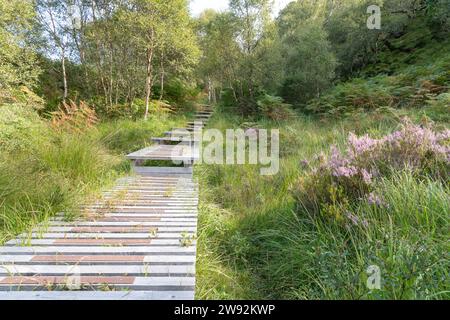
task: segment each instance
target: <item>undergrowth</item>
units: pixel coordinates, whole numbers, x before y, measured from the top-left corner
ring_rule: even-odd
[[[135,151],[150,144],[150,138],[185,120],[185,116],[171,116],[163,115],[153,116],[147,121],[120,120],[104,122],[96,126],[94,121],[88,127],[82,118],[85,113],[90,119],[95,116],[89,111],[76,114],[76,122],[68,113],[58,114],[56,126],[38,116],[35,111],[22,104],[5,104],[0,106],[0,244],[21,233],[62,211],[69,216],[76,215],[79,205],[91,197],[95,197],[100,190],[111,185],[118,176],[129,173],[130,166],[124,155],[129,152]],[[78,108],[72,107],[71,114]]]
[[[298,190],[295,186],[299,178],[306,176],[316,155],[321,154],[328,155],[333,144],[340,148],[345,147],[350,131],[361,137],[366,134],[380,138],[401,128],[401,119],[406,114],[416,122],[423,118],[424,111],[375,112],[341,120],[297,118],[280,125],[281,156],[280,173],[274,176],[260,177],[258,166],[245,166],[201,165],[196,169],[201,188],[201,198],[198,245],[197,299],[449,299],[447,246],[448,214],[450,208],[448,179],[436,179],[431,176],[418,176],[407,170],[397,170],[390,175],[380,176],[371,191],[384,197],[381,204],[376,200],[358,199],[351,203],[351,212],[345,202],[336,201],[333,207],[322,208],[324,216],[296,201]],[[244,119],[216,113],[210,127],[222,129],[248,126]],[[367,287],[368,267],[377,265],[381,271],[381,290],[372,290]],[[251,125],[265,128],[278,127],[279,123],[262,121]],[[330,219],[325,212],[332,212],[346,220]],[[441,129],[447,127],[447,123],[438,123]],[[319,190],[309,189],[312,194]]]

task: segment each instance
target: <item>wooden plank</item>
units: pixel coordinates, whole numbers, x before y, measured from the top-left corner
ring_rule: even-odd
[[[142,195],[147,195],[160,196],[162,195],[169,198],[169,197],[188,196],[192,197],[196,197],[199,195],[198,194],[197,190],[177,190],[173,188],[167,187],[169,188],[153,189],[146,189],[142,187],[136,186],[137,187],[121,188],[116,188],[111,190],[116,192],[124,190],[128,192],[126,193],[138,193]]]
[[[108,233],[104,232],[90,233],[44,233],[42,234],[38,233],[34,233],[30,234],[30,239],[57,239],[61,238],[68,239],[88,239],[92,238],[109,239],[117,239],[121,238],[128,239],[167,239],[182,239],[184,234],[189,232],[167,233],[160,233],[156,231],[154,236],[150,235],[149,236],[150,232],[146,233]],[[192,235],[194,234],[192,231],[188,233]]]
[[[121,264],[125,262],[132,262],[133,264],[144,263],[144,256],[135,255],[131,256],[121,255],[59,255],[38,255],[34,256],[32,255],[26,256],[10,255],[2,257],[0,255],[0,261],[7,264],[13,264],[18,265],[30,262],[35,264],[42,263],[40,264],[69,263],[77,265],[84,262],[87,263],[98,263],[105,264],[108,262],[113,262],[116,264]]]
[[[141,206],[125,206],[109,208],[105,207],[92,207],[84,209],[88,212],[95,212],[118,213],[122,212],[137,213],[147,212],[149,213],[154,212],[157,210],[163,210],[168,207],[164,206],[161,206],[156,205],[152,206],[145,207]],[[185,208],[189,210],[193,210],[196,206],[194,205],[192,206],[172,206],[169,208],[178,209],[176,208],[181,209]]]
[[[175,232],[180,230],[183,228],[187,228],[191,229],[197,227],[197,222],[195,221],[169,222],[166,224],[160,222],[146,221],[142,222],[126,221],[117,221],[117,223],[111,222],[105,222],[100,220],[90,221],[80,220],[79,222],[71,223],[53,223],[40,229],[35,230],[37,233],[40,230],[60,230],[62,229],[77,230],[81,228],[85,229],[86,226],[99,225],[110,229],[115,228],[119,228],[128,227],[128,230],[132,228],[136,230],[156,230],[159,232]],[[65,228],[56,228],[58,227],[67,227]],[[129,224],[128,226],[125,224]]]
[[[69,275],[75,272],[86,275],[87,274],[116,275],[134,275],[145,274],[149,276],[156,275],[195,275],[195,267],[191,265],[181,266],[177,265],[155,266],[150,267],[139,265],[135,266],[125,265],[104,265],[82,266],[78,266],[54,265],[19,265],[5,264],[0,266],[0,272],[3,277],[14,275],[44,275],[48,274],[53,275]]]
[[[76,227],[87,226],[116,226],[125,227],[136,226],[140,227],[149,226],[156,227],[155,223],[151,222],[114,222],[92,221],[93,222],[80,221],[75,224],[67,223],[51,223],[50,226],[72,226]],[[180,227],[173,226],[169,227],[158,227],[159,232],[168,231],[196,231],[196,227],[193,226],[189,227]]]
[[[128,187],[138,187],[136,186],[145,187],[151,189],[155,189],[155,187],[170,188],[178,188],[178,190],[183,191],[191,190],[197,188],[197,184],[187,181],[183,183],[181,183],[179,179],[177,183],[162,182],[164,181],[158,182],[155,181],[151,182],[136,182],[132,184],[126,185],[119,185],[112,189],[119,188],[125,189]],[[184,175],[189,176],[188,174],[181,173],[178,175]],[[173,174],[178,174],[175,172],[173,172]]]
[[[151,218],[156,219],[161,222],[197,222],[198,214],[193,212],[191,213],[185,213],[181,212],[181,214],[177,213],[172,214],[168,213],[121,213],[113,214],[115,213],[108,214],[94,215],[88,216],[84,216],[83,219],[73,220],[70,222],[79,222],[84,221],[95,218],[100,218],[98,219],[105,218]],[[35,229],[36,230],[40,230],[43,228]],[[64,220],[58,220],[61,221],[66,221]],[[152,222],[151,220],[147,222]],[[43,227],[45,228],[45,224]]]
[[[198,204],[198,200],[194,198],[186,199],[170,198],[166,198],[162,197],[154,199],[141,199],[130,197],[123,199],[119,199],[116,197],[105,197],[100,201],[91,203],[90,206],[95,205],[105,207],[104,201],[107,200],[108,204],[115,205],[119,205],[123,206],[124,203],[137,204],[140,206],[155,204],[164,204],[170,207],[174,205],[185,205],[189,206]]]
[[[78,291],[80,292],[70,291],[57,292],[47,291],[21,292],[0,292],[0,300],[194,300],[194,290],[191,291],[137,291],[125,292],[121,291],[113,292],[89,291]]]
[[[83,262],[90,263],[99,262],[97,263],[113,262],[117,263],[122,262],[136,263],[140,262],[145,263],[174,264],[174,265],[182,263],[187,264],[195,264],[196,260],[196,257],[192,255],[178,255],[158,255],[154,256],[142,255],[91,255],[87,254],[81,255],[66,255],[60,254],[58,255],[0,255],[0,263],[5,264],[19,264],[29,262],[44,262],[51,263],[55,262],[72,263],[79,263]]]
[[[190,138],[184,137],[153,137],[150,139],[154,142],[158,142],[159,143],[163,142],[170,143],[176,143],[176,142],[180,143],[184,142],[185,143],[193,143],[198,142],[201,140],[191,137]]]
[[[195,153],[190,146],[186,146],[182,145],[170,146],[158,145],[156,146],[148,147],[130,154],[125,157],[131,160],[161,160],[184,161],[192,161],[195,155]]]
[[[175,218],[188,217],[198,217],[198,212],[191,210],[176,210],[164,212],[157,210],[151,210],[144,212],[140,212],[131,210],[127,211],[119,211],[109,210],[107,211],[100,211],[96,212],[92,211],[86,211],[82,217],[81,215],[78,219],[68,221],[68,220],[62,217],[53,219],[52,222],[59,223],[77,223],[85,221],[86,222],[92,222],[92,220],[99,220],[107,218],[126,218],[135,219],[148,218],[148,222],[153,222],[157,219],[165,217]],[[129,222],[135,222],[134,220]]]
[[[94,289],[101,290],[106,285],[114,289],[127,288],[131,290],[152,290],[156,291],[177,290],[193,290],[195,285],[195,278],[190,276],[182,277],[140,277],[118,276],[83,276],[79,277],[81,286],[90,286],[86,289],[90,290]],[[30,277],[24,276],[15,276],[5,277],[0,284],[0,291],[13,291],[17,289],[30,291],[40,287],[56,286],[61,285],[66,288],[68,281],[68,277],[64,276],[39,276]]]
[[[74,221],[64,221],[64,213],[59,214],[52,220],[37,227],[30,233],[23,234],[0,248],[0,295],[5,290],[21,290],[17,294],[19,299],[45,286],[46,281],[58,285],[75,268],[81,275],[82,283],[90,284],[85,289],[88,297],[101,289],[100,282],[104,282],[119,290],[131,289],[130,293],[138,297],[140,293],[145,292],[142,299],[157,298],[159,292],[169,299],[177,298],[170,292],[184,292],[187,300],[194,297],[195,279],[196,245],[195,235],[197,230],[198,183],[193,180],[191,173],[187,174],[170,168],[165,173],[158,169],[150,170],[148,175],[120,179],[115,188],[104,192],[102,197],[93,203],[82,206],[84,214]],[[67,292],[58,286],[52,292],[54,296],[45,296],[50,299],[61,299]],[[152,155],[167,155],[173,151],[171,146],[163,146]],[[185,246],[184,239],[188,239],[189,243]],[[123,298],[108,296],[108,299]]]
[[[96,238],[67,238],[45,239],[14,239],[7,242],[5,246],[29,245],[34,246],[40,246],[44,245],[49,246],[53,245],[66,246],[94,246],[98,245],[111,246],[139,246],[143,245],[152,246],[181,246],[180,239],[156,239],[148,237],[146,238],[121,238],[123,237],[107,238],[98,237]],[[193,241],[191,245],[195,245],[195,241]]]
[[[175,230],[175,228],[186,227],[194,227],[198,224],[194,223],[182,222],[162,222],[158,221],[154,222],[150,222],[138,223],[134,222],[130,222],[129,221],[130,225],[142,227],[151,227],[156,228],[161,231],[166,231]],[[56,222],[48,224],[48,226],[70,226],[77,227],[85,225],[91,225],[98,222],[87,221],[80,220],[79,222]],[[113,224],[111,225],[118,225],[116,226],[127,224],[124,222]]]
[[[54,246],[17,246],[15,247],[0,247],[0,253],[7,254],[11,254],[30,253],[34,254],[45,253],[49,254],[51,253],[55,254],[70,253],[80,253],[84,254],[88,253],[117,254],[129,254],[144,253],[148,254],[152,253],[165,254],[195,254],[196,250],[195,246],[189,247],[181,247],[165,246],[155,247],[147,246],[125,247],[101,246],[78,247]]]
[[[185,130],[193,133],[198,132],[198,133],[201,132],[202,128],[201,126],[188,126],[185,128],[175,128],[171,131],[174,132],[179,131],[183,131]]]
[[[135,167],[133,168],[136,174],[140,174],[142,175],[158,173],[167,174],[174,174],[172,173],[181,174],[193,174],[193,168],[191,167],[179,167],[181,168],[173,167],[166,167],[168,168],[162,167]]]
[[[174,219],[177,221],[184,218],[195,218],[196,220],[198,214],[197,211],[191,210],[178,210],[162,211],[157,210],[144,213],[91,213],[87,212],[83,215],[78,217],[78,219],[70,219],[69,221],[63,216],[52,219],[58,221],[73,222],[80,221],[80,219],[90,219],[98,217],[98,218],[129,217],[149,217],[159,218],[159,221],[170,221]]]
[[[170,190],[164,194],[154,194],[147,192],[148,193],[141,192],[141,193],[127,194],[126,201],[143,200],[149,200],[147,201],[156,200],[169,200],[180,201],[187,200],[198,201],[198,199],[195,195],[183,194],[176,195],[170,192]],[[101,200],[105,201],[110,200],[116,200],[120,201],[123,200],[119,198],[114,194],[106,194],[106,193],[102,195]]]

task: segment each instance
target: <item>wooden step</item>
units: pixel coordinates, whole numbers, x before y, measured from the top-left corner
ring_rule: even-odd
[[[210,116],[214,113],[211,111],[206,111],[204,112],[197,112],[196,115],[208,115]]]
[[[127,154],[127,158],[133,161],[142,160],[142,161],[151,160],[159,160],[164,161],[169,160],[186,162],[187,161],[193,161],[196,157],[194,148],[186,145],[158,145],[156,146],[148,147],[128,155]]]
[[[172,131],[168,131],[164,133],[166,136],[171,137],[191,137],[192,139],[193,134],[191,131],[190,133],[187,129],[183,131]]]
[[[186,131],[184,130],[190,131],[194,131],[194,129],[196,129],[195,127],[188,127],[184,128],[174,128],[171,130],[176,132],[179,131]],[[198,128],[197,127],[197,131],[200,131],[201,129],[202,128]]]
[[[153,137],[151,140],[154,142],[161,144],[168,143],[190,143],[197,142],[200,140],[190,137],[192,138],[182,137]]]

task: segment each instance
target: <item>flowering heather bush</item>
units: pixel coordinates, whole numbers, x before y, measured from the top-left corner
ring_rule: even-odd
[[[317,166],[305,177],[300,178],[294,186],[294,195],[299,203],[307,209],[317,212],[324,209],[336,217],[341,219],[341,212],[346,210],[353,201],[365,200],[368,204],[383,207],[387,206],[381,195],[374,193],[377,179],[390,176],[394,171],[409,170],[418,176],[427,176],[447,182],[450,172],[450,129],[439,133],[428,127],[424,127],[412,124],[409,120],[405,118],[400,129],[380,139],[375,139],[366,135],[358,138],[354,133],[349,135],[346,152],[340,152],[336,146],[332,147],[330,156],[326,157],[322,154],[316,157]]]

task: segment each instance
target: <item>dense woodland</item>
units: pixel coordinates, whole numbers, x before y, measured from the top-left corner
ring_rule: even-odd
[[[386,50],[406,54],[411,48],[398,48],[395,42],[413,23],[423,37],[446,40],[448,35],[448,2],[443,0],[429,1],[383,1],[383,29],[371,30],[364,27],[368,18],[366,10],[370,3],[366,1],[301,1],[292,3],[274,20],[271,15],[271,1],[230,1],[230,11],[219,13],[207,9],[199,18],[190,18],[187,1],[79,1],[14,1],[2,3],[2,90],[25,86],[45,100],[46,111],[53,111],[61,102],[69,99],[86,101],[100,113],[113,116],[117,113],[134,113],[138,107],[146,115],[151,104],[157,100],[175,103],[208,89],[212,100],[222,99],[245,115],[259,115],[257,101],[267,94],[281,97],[298,109],[304,109],[311,99],[318,98],[332,85],[352,77],[361,76],[365,66],[380,60],[380,54]],[[393,72],[386,63],[385,69],[376,71],[387,73]]]
[[[448,299],[448,249],[450,144],[450,0],[294,0],[274,18],[270,0],[230,0],[227,12],[207,10],[197,17],[190,15],[188,0],[0,0],[0,243],[61,211],[77,216],[77,205],[131,170],[123,155],[149,144],[149,137],[186,122],[200,102],[212,104],[217,112],[209,126],[217,128],[279,128],[281,132],[281,173],[273,177],[261,177],[253,166],[228,167],[199,165],[196,169],[202,185],[197,290],[198,299],[266,299]],[[383,271],[383,286],[379,291],[366,288],[367,269],[369,265],[379,265]],[[382,29],[367,28],[369,5],[381,6]]]

